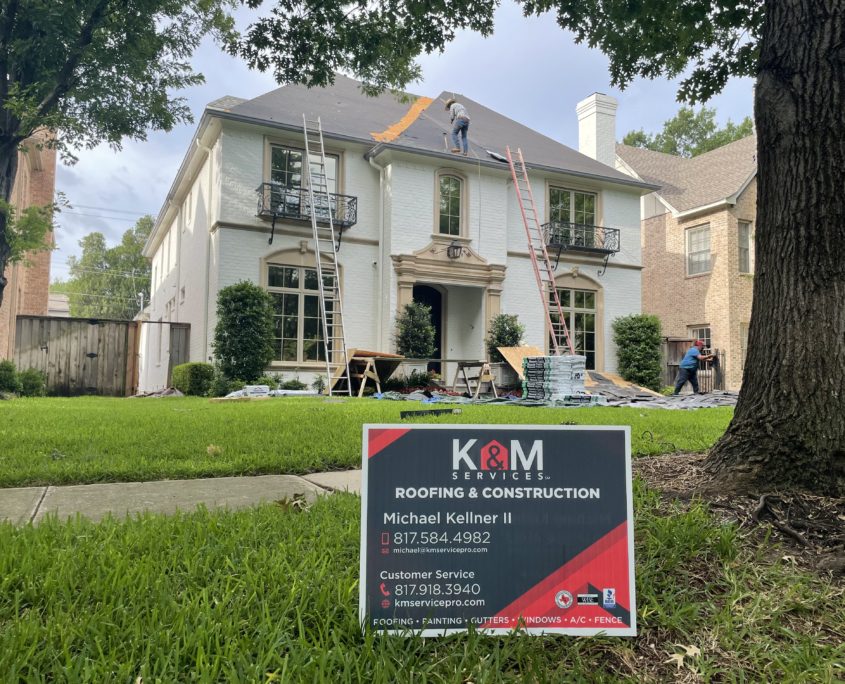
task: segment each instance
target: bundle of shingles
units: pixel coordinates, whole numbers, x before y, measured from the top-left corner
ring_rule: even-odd
[[[578,355],[564,355],[560,356],[546,356],[524,357],[523,362],[523,376],[522,397],[529,400],[550,401],[558,401],[565,400],[575,395],[583,395],[585,391],[584,385],[586,357]]]

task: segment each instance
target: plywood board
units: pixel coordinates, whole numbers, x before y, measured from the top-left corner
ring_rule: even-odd
[[[497,347],[497,351],[501,354],[518,375],[521,381],[523,378],[523,359],[527,357],[544,356],[543,352],[538,348],[534,346],[521,346],[519,347]]]

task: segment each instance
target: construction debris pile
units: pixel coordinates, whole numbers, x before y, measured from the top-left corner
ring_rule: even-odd
[[[542,356],[524,357],[523,362],[523,374],[522,395],[523,399],[538,401],[565,401],[573,395],[580,395],[585,393],[584,379],[586,372],[586,357],[579,355],[563,355],[559,356]]]

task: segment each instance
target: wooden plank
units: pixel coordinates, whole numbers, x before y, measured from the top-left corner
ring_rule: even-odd
[[[521,346],[519,347],[497,347],[497,351],[503,356],[505,360],[519,376],[520,380],[524,379],[523,372],[523,366],[522,362],[525,357],[546,356],[539,348],[532,346]]]

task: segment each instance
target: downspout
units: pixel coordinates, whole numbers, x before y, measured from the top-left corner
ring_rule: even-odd
[[[206,228],[206,254],[205,277],[203,303],[203,355],[201,360],[204,362],[209,360],[208,349],[209,302],[210,286],[211,248],[212,250],[211,237],[211,217],[213,184],[212,186],[213,169],[212,148],[203,144],[198,137],[197,146],[205,153],[208,164],[208,188],[206,204],[206,219],[209,224]]]
[[[384,167],[374,162],[372,156],[368,153],[365,157],[370,165],[379,172],[379,232],[378,283],[379,283],[376,306],[377,314],[377,345],[382,346],[384,327],[383,321],[384,299],[387,294],[389,300],[389,295],[385,290],[385,267],[384,267],[386,247],[384,243],[385,237],[384,207],[385,201],[384,174]]]

